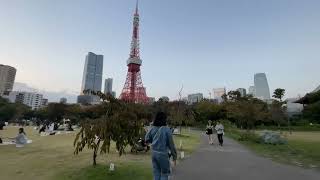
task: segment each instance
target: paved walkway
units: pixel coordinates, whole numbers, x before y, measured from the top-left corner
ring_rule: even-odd
[[[279,164],[265,158],[260,157],[251,152],[241,145],[234,141],[229,139],[225,139],[224,147],[219,147],[216,145],[207,145],[206,136],[202,135],[202,140],[203,142],[199,149],[190,157],[174,168],[173,175],[171,179],[176,180],[211,180],[215,179],[220,180],[289,180],[320,180],[320,172],[313,171],[291,166]]]

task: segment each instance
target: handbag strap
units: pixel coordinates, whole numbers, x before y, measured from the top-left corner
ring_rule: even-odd
[[[157,131],[153,138],[154,140],[156,136],[157,138],[160,134],[160,130],[161,130],[163,126],[161,126]],[[152,146],[154,142],[155,141],[153,141]]]

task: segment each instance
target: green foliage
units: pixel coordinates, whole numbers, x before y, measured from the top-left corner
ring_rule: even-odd
[[[98,95],[105,101],[101,105],[93,106],[102,112],[97,114],[99,117],[92,119],[88,119],[82,122],[81,123],[81,130],[77,135],[74,141],[75,150],[74,153],[77,154],[83,150],[86,147],[93,150],[93,165],[96,165],[96,158],[99,150],[102,155],[110,151],[111,140],[116,143],[116,149],[118,150],[120,157],[125,151],[125,147],[128,145],[133,145],[133,144],[139,136],[141,132],[143,127],[145,114],[140,113],[141,106],[139,105],[126,103],[113,98],[112,96],[104,96],[101,94]]]
[[[247,132],[241,132],[239,137],[238,140],[241,141],[247,141],[256,143],[260,143],[261,142],[259,136],[253,132],[249,131],[245,131]]]
[[[306,106],[303,112],[303,116],[306,118],[310,119],[312,122],[319,123],[320,125],[320,101],[313,103]]]
[[[312,104],[317,102],[320,101],[320,89],[319,91],[310,93],[307,93],[304,97],[297,101],[300,103],[303,104]]]
[[[207,101],[202,101],[198,103],[197,103],[194,108],[195,114],[195,118],[197,122],[200,122],[206,124],[208,120],[217,120],[221,119],[225,117],[225,113],[224,108],[222,105],[215,104],[211,102]]]
[[[285,93],[285,89],[278,88],[276,89],[275,90],[273,94],[273,97],[277,99],[279,99],[280,103],[281,102],[283,97],[284,97]]]
[[[24,116],[30,109],[30,108],[23,104],[16,103],[12,103],[8,102],[9,101],[5,99],[0,97],[0,121],[16,121],[14,122],[21,120]]]
[[[190,106],[188,106],[185,102],[181,101],[173,101],[175,102],[170,102],[168,105],[169,113],[168,111],[169,117],[168,117],[170,125],[177,126],[188,125],[192,125],[194,122],[194,113]]]
[[[268,107],[266,103],[258,99],[250,97],[246,97],[238,100],[236,100],[225,102],[225,105],[227,113],[227,118],[232,121],[239,127],[247,129],[253,129],[257,124],[262,123],[268,121],[269,111],[268,112]]]
[[[280,125],[288,125],[287,122],[287,116],[285,107],[281,106],[284,104],[282,102],[275,100],[274,100],[270,106],[270,110],[271,120],[280,127]]]

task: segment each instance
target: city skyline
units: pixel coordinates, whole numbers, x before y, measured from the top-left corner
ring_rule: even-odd
[[[317,35],[320,31],[320,25],[315,23],[320,17],[320,12],[316,10],[320,3],[316,1],[301,2],[285,0],[280,2],[276,1],[261,2],[251,1],[242,2],[228,1],[223,2],[204,0],[195,2],[178,0],[174,2],[166,0],[157,2],[140,1],[142,53],[141,57],[144,63],[142,67],[144,84],[147,88],[148,96],[155,97],[168,96],[172,99],[177,99],[180,86],[184,85],[183,96],[201,91],[207,97],[207,91],[217,87],[225,87],[229,90],[241,87],[249,87],[252,83],[253,74],[262,72],[267,74],[271,95],[277,87],[286,89],[287,97],[295,97],[313,91],[320,83],[315,77],[320,77],[317,49],[320,45],[320,39]],[[0,19],[3,27],[0,31],[3,37],[0,53],[1,64],[11,65],[17,69],[16,82],[21,82],[37,88],[49,91],[70,91],[80,93],[80,89],[83,67],[83,56],[88,52],[92,51],[105,56],[103,79],[107,77],[113,77],[115,91],[120,94],[126,74],[125,62],[127,58],[132,24],[132,14],[135,1],[80,1],[75,5],[70,1],[26,1],[6,1],[0,8]],[[87,8],[94,9],[95,13],[84,13]],[[23,25],[25,31],[19,31]],[[165,66],[164,70],[160,67]]]

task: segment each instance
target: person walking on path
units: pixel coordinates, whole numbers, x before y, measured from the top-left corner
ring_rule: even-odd
[[[219,142],[219,145],[222,146],[223,146],[223,139],[224,131],[224,127],[219,120],[218,122],[217,120],[217,123],[215,127],[215,131],[216,130]]]
[[[152,148],[152,158],[153,170],[154,180],[168,180],[170,173],[170,155],[173,159],[174,165],[176,165],[177,154],[175,146],[173,140],[172,133],[169,127],[167,127],[167,115],[163,112],[158,112],[156,115],[152,128],[149,130],[145,137],[145,139],[146,143],[150,143]]]
[[[213,132],[213,127],[212,122],[213,121],[209,120],[207,125],[206,128],[206,133],[208,136],[208,140],[210,145],[213,144],[213,134],[212,136]]]

